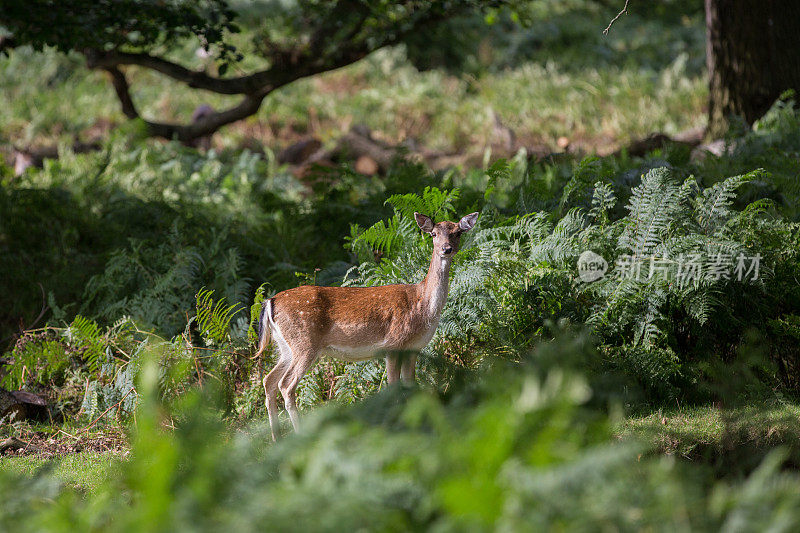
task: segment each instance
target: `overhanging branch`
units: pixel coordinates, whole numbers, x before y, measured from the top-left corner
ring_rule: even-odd
[[[84,50],[88,67],[108,71],[126,117],[133,119],[141,118],[130,95],[128,82],[120,66],[134,65],[153,70],[185,84],[192,88],[207,90],[219,94],[244,96],[239,104],[226,110],[213,113],[195,122],[187,124],[173,124],[145,120],[151,135],[188,143],[200,137],[211,134],[226,125],[255,114],[266,96],[273,91],[299,79],[340,68],[360,60],[376,49],[399,42],[409,34],[443,19],[444,13],[435,13],[420,19],[402,30],[383,34],[377,43],[362,35],[370,12],[366,11],[346,27],[335,25],[320,28],[306,45],[291,49],[274,48],[269,55],[271,64],[269,68],[248,75],[232,78],[218,78],[201,71],[192,70],[174,62],[145,53],[130,53],[118,51]],[[343,1],[342,9],[353,6]]]
[[[223,111],[213,113],[196,122],[186,125],[165,123],[145,120],[146,125],[152,135],[169,139],[177,139],[183,142],[189,142],[197,138],[213,133],[223,126],[247,117],[257,112],[264,98],[266,94],[246,95],[238,105]],[[121,103],[123,113],[130,119],[141,118],[130,96],[129,85],[123,72],[118,67],[103,67],[111,76],[112,84]]]
[[[106,69],[126,65],[136,65],[153,70],[186,84],[190,87],[202,89],[221,94],[245,94],[257,92],[270,83],[269,79],[272,75],[269,69],[245,76],[225,79],[213,77],[201,71],[195,71],[165,59],[144,53],[129,53],[113,51],[103,52],[95,50],[87,50],[85,54],[89,68],[99,68]]]
[[[604,36],[608,34],[612,26],[622,15],[627,13],[628,8],[629,0],[625,0],[624,6],[620,12],[612,19],[608,25],[603,31]]]
[[[151,135],[168,139],[176,139],[186,143],[213,133],[223,126],[245,118],[256,113],[265,97],[274,90],[298,79],[351,64],[366,56],[369,51],[364,46],[341,46],[337,58],[313,57],[308,55],[291,57],[290,65],[281,64],[248,76],[231,79],[219,79],[146,54],[97,53],[87,53],[88,65],[93,68],[101,68],[110,74],[112,83],[126,117],[133,119],[141,118],[131,97],[128,82],[124,74],[118,67],[123,64],[138,65],[156,70],[196,88],[203,88],[223,94],[240,94],[244,96],[239,104],[226,110],[214,113],[196,122],[184,125],[145,120]]]

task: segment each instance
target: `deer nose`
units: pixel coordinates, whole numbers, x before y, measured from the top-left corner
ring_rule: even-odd
[[[443,244],[442,251],[445,254],[449,254],[453,252],[453,248],[449,245],[444,245]]]

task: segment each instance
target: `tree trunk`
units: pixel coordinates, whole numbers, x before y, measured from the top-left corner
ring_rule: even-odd
[[[705,0],[707,39],[707,60],[710,82],[708,135],[713,138],[721,137],[728,128],[731,116],[741,117],[750,125],[764,114],[786,89],[794,89],[800,96],[800,0]]]

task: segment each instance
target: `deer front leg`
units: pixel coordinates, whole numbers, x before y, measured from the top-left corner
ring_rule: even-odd
[[[390,385],[398,381],[400,377],[401,366],[399,358],[399,354],[393,353],[391,354],[387,354],[386,359],[386,363],[387,381]]]
[[[418,355],[417,353],[410,353],[406,354],[402,361],[401,370],[401,376],[404,383],[410,384],[415,383],[415,373],[416,363]]]

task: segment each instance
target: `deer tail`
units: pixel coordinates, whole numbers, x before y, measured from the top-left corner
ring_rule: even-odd
[[[254,358],[260,357],[270,342],[270,324],[273,320],[273,298],[269,298],[263,303],[258,322],[258,326],[259,346]]]

